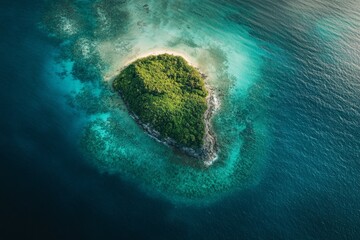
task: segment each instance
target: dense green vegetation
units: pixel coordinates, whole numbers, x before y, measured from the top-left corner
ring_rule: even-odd
[[[114,81],[113,85],[114,89],[120,92],[130,111],[137,115],[143,124],[149,124],[154,130],[158,131],[163,138],[168,137],[172,138],[178,143],[184,146],[197,148],[203,144],[203,139],[205,132],[204,114],[207,108],[206,97],[208,93],[204,85],[204,81],[200,73],[193,67],[188,64],[182,57],[164,54],[140,59],[132,63],[123,70]]]

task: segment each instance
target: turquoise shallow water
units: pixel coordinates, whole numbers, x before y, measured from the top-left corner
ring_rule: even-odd
[[[66,72],[82,82],[82,86],[71,83],[65,76],[69,102],[79,110],[86,111],[89,121],[84,128],[84,133],[81,137],[80,144],[92,163],[103,172],[109,172],[138,181],[145,189],[153,191],[173,200],[208,200],[255,183],[260,179],[266,156],[266,146],[271,139],[265,114],[266,100],[269,96],[271,87],[263,81],[264,62],[271,50],[273,55],[280,54],[281,49],[252,36],[247,28],[227,20],[219,21],[232,11],[228,6],[220,12],[216,3],[198,5],[192,2],[118,2],[99,1],[86,7],[91,10],[86,11],[80,6],[85,3],[50,4],[42,25],[51,36],[64,42],[62,48],[65,55],[60,60],[59,65],[65,68],[58,72]],[[130,61],[146,54],[154,54],[164,52],[171,52],[182,55],[208,76],[207,82],[214,89],[221,105],[213,119],[214,128],[218,137],[220,151],[218,160],[209,167],[203,166],[198,161],[181,156],[166,146],[153,140],[142,131],[129,116],[119,96],[111,90],[111,79]],[[68,68],[70,59],[73,65]],[[262,48],[266,43],[267,49]]]
[[[0,2],[0,56],[1,60],[0,177],[0,239],[267,239],[358,239],[360,235],[360,150],[360,26],[359,1],[312,1],[308,0],[290,1],[251,0],[231,1],[137,1],[111,0],[9,1]],[[221,105],[213,120],[221,150],[219,160],[208,167],[179,155],[146,135],[128,115],[120,98],[111,88],[111,80],[124,64],[141,55],[154,52],[175,52],[182,55],[208,75],[207,83],[217,90]]]

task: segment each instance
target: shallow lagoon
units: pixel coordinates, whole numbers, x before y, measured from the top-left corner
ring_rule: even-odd
[[[77,109],[86,113],[87,122],[84,126],[80,144],[92,163],[103,172],[109,172],[138,181],[145,189],[165,196],[169,199],[196,200],[210,199],[256,183],[261,177],[262,168],[265,164],[266,147],[271,138],[267,129],[267,120],[264,112],[270,89],[262,79],[264,60],[272,47],[267,43],[267,49],[263,48],[264,43],[250,35],[246,27],[225,21],[219,23],[218,19],[231,8],[221,13],[214,4],[196,5],[189,1],[163,3],[158,1],[144,3],[137,1],[124,2],[118,1],[99,1],[84,8],[78,3],[67,1],[67,4],[50,5],[42,26],[51,36],[63,42],[60,61],[73,61],[72,69],[63,69],[73,77],[75,82],[80,80],[82,87],[68,88],[67,101]],[[219,97],[221,105],[213,119],[214,128],[219,140],[219,158],[209,168],[153,140],[142,131],[128,114],[123,104],[111,88],[111,81],[125,65],[135,59],[146,55],[165,52],[181,55],[208,76],[207,83],[214,89]]]

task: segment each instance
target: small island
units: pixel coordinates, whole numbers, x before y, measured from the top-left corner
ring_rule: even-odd
[[[139,59],[126,66],[114,80],[113,85],[114,89],[119,92],[131,115],[144,130],[157,140],[181,150],[189,156],[201,159],[207,162],[212,162],[217,156],[217,147],[215,135],[211,126],[210,120],[215,110],[215,97],[210,90],[206,88],[204,80],[205,75],[201,74],[197,69],[187,63],[183,57],[166,54],[154,55]]]

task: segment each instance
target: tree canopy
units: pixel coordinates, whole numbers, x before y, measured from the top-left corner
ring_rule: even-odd
[[[120,92],[123,99],[130,111],[137,115],[141,122],[145,124],[149,124],[151,128],[159,132],[162,138],[170,137],[178,143],[184,146],[198,148],[203,144],[203,139],[205,132],[204,114],[207,108],[206,97],[208,93],[204,84],[204,80],[198,70],[191,66],[181,57],[168,54],[163,54],[155,56],[150,56],[136,60],[121,71],[114,81],[113,85],[114,89]]]

